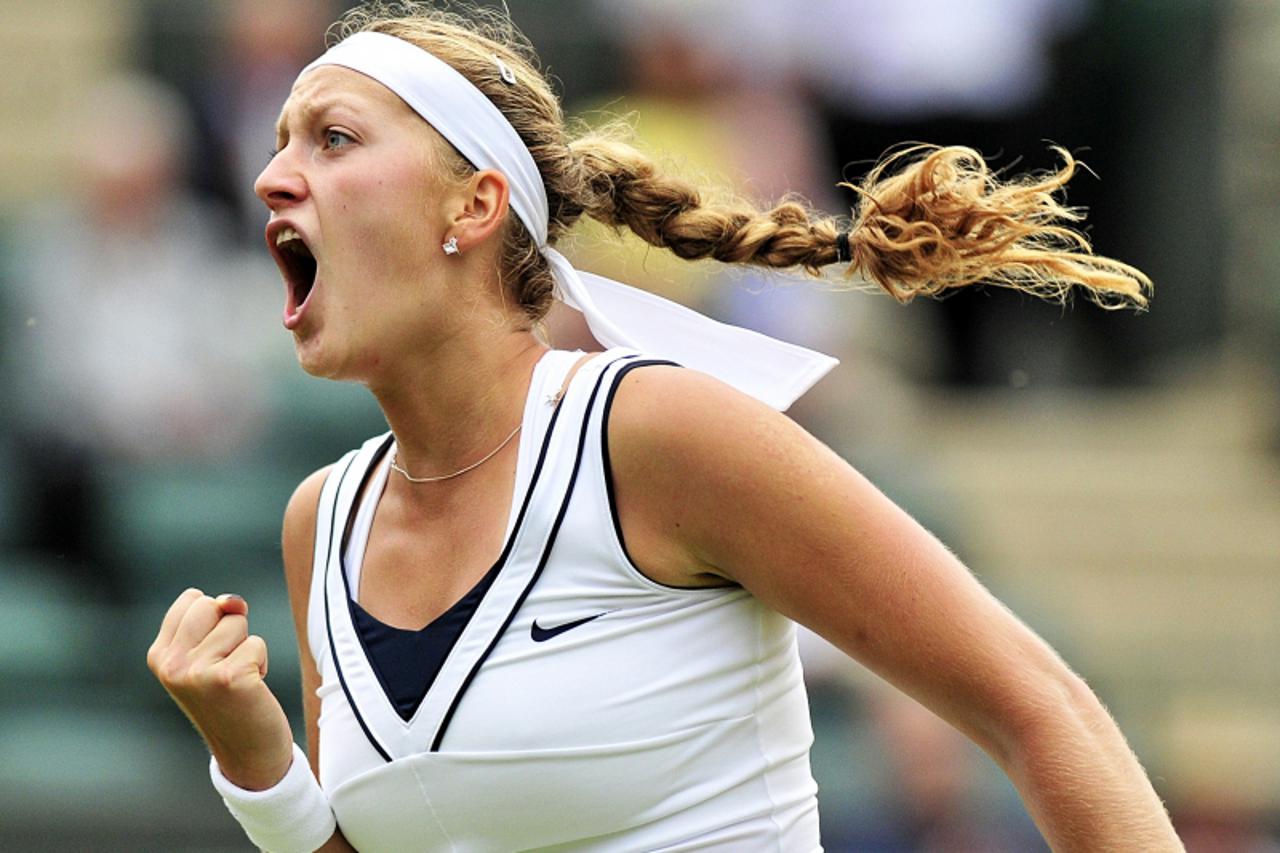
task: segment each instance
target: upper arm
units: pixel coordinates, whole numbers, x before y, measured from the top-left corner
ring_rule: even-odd
[[[628,539],[634,529],[643,546],[629,549],[642,569],[668,575],[681,569],[691,576],[714,574],[741,584],[766,604],[812,629],[952,723],[999,758],[1020,725],[1033,720],[1074,688],[1073,676],[1055,653],[983,588],[951,552],[844,461],[786,417],[710,378],[689,370],[653,367],[629,373],[620,387],[608,427],[618,509]]]
[[[308,639],[307,622],[312,574],[315,530],[319,496],[330,467],[326,467],[308,476],[296,489],[287,506],[284,517],[282,539],[284,569],[298,646],[302,675],[303,705],[308,755],[314,773],[318,773],[318,726],[319,702],[316,691],[320,684],[320,678]]]

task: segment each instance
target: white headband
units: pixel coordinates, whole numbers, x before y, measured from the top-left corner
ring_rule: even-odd
[[[594,337],[606,347],[627,346],[706,372],[782,411],[838,363],[834,358],[745,329],[723,324],[655,295],[603,277],[576,270],[563,255],[547,244],[548,206],[543,181],[530,152],[506,117],[482,92],[448,64],[407,41],[383,33],[363,32],[348,37],[303,69],[298,78],[322,65],[338,65],[362,73],[390,89],[456,148],[477,170],[496,169],[509,179],[511,208],[537,241],[561,292],[556,295],[570,306],[581,311]]]

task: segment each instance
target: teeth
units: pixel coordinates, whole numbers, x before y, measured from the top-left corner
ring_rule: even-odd
[[[295,229],[291,227],[285,227],[278,232],[275,243],[278,247],[290,241],[300,241],[301,237]]]

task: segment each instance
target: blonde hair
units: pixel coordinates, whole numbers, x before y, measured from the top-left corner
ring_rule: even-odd
[[[742,199],[710,202],[694,184],[663,172],[653,160],[625,141],[618,125],[572,135],[558,99],[541,71],[534,50],[503,11],[458,4],[457,12],[405,0],[377,1],[352,9],[329,30],[330,44],[362,30],[380,32],[412,42],[454,67],[499,108],[528,147],[543,178],[549,205],[548,241],[554,243],[584,214],[614,228],[626,227],[648,243],[687,259],[712,258],[726,263],[801,269],[818,276],[824,267],[847,261],[846,278],[870,281],[900,302],[980,283],[1004,286],[1064,302],[1076,288],[1102,307],[1146,306],[1151,281],[1135,267],[1094,254],[1086,237],[1071,227],[1084,216],[1056,198],[1079,166],[1068,150],[1056,148],[1064,163],[1055,171],[1008,178],[993,171],[976,151],[968,148],[913,145],[884,158],[859,184],[841,184],[857,194],[859,202],[848,218],[819,213],[797,199],[785,199],[767,210]],[[533,323],[550,309],[554,279],[532,236],[513,215],[504,238],[500,277]],[[464,177],[471,168],[450,146],[451,170]],[[503,81],[497,58],[515,73],[516,86]],[[841,259],[840,234],[848,233],[848,256]]]

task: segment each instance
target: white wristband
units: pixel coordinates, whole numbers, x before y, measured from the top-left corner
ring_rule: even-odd
[[[274,787],[261,791],[249,791],[236,786],[223,775],[215,759],[210,760],[210,774],[213,784],[229,810],[255,845],[270,853],[311,853],[328,841],[337,828],[335,818],[324,793],[311,771],[305,755],[295,742],[291,766],[285,776]]]

